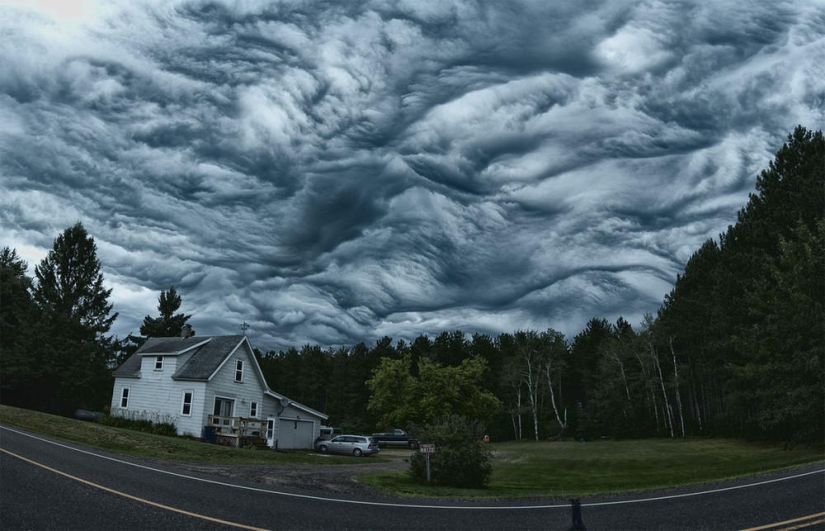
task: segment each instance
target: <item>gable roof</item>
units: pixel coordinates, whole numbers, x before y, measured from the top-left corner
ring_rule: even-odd
[[[148,338],[147,340],[137,352],[141,355],[156,355],[177,356],[202,345],[207,342],[212,340],[213,338],[209,336],[205,337],[196,337],[193,336],[184,338],[180,337],[164,338],[166,337],[154,338]]]
[[[290,406],[316,416],[321,417],[325,420],[329,419],[327,415],[309,407],[297,402],[295,402],[288,398],[267,388],[264,394],[272,397],[279,401],[283,399],[289,400],[288,406]]]
[[[244,342],[248,342],[245,336],[239,335],[231,336],[215,336],[207,343],[195,351],[189,359],[171,378],[175,379],[196,380],[209,380],[241,345]],[[267,388],[263,375],[259,368],[258,374],[265,389]],[[248,351],[250,355],[254,359],[250,345]]]
[[[141,358],[145,356],[178,356],[191,353],[189,359],[172,375],[172,379],[195,380],[208,381],[237,348],[244,342],[248,342],[246,336],[238,335],[229,336],[196,336],[184,338],[150,338],[131,356],[113,372],[113,377],[140,378]],[[258,373],[264,382],[263,376],[258,366]]]

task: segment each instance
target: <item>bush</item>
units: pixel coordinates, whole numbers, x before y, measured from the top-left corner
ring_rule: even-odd
[[[123,428],[141,432],[173,437],[177,436],[177,430],[174,424],[165,422],[161,423],[157,423],[147,420],[135,420],[109,415],[104,415],[98,419],[98,423],[113,427]]]
[[[465,418],[452,416],[433,424],[415,429],[422,444],[435,444],[436,453],[430,455],[431,484],[465,488],[484,488],[488,483],[492,472],[491,453],[486,445],[481,442],[482,432],[480,425]],[[410,460],[410,474],[413,481],[419,483],[426,483],[427,479],[425,454],[415,453]]]

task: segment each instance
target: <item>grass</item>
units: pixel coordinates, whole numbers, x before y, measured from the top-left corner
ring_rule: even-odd
[[[363,475],[357,479],[390,494],[420,497],[480,498],[515,498],[570,497],[658,489],[710,482],[790,468],[806,464],[825,461],[824,446],[784,450],[781,446],[727,439],[641,440],[579,443],[575,442],[537,442],[533,441],[490,443],[493,454],[493,473],[487,489],[460,489],[412,484],[405,471]],[[29,431],[110,451],[136,456],[217,464],[315,464],[320,467],[337,464],[366,464],[409,455],[409,450],[389,449],[382,451],[383,458],[355,459],[344,456],[322,456],[309,451],[272,452],[235,449],[183,438],[159,436],[0,405],[0,423]]]
[[[310,451],[294,451],[278,452],[237,449],[214,444],[209,444],[193,439],[156,435],[17,408],[0,405],[0,423],[32,432],[101,449],[134,456],[219,464],[319,464],[359,464],[363,462],[376,462],[376,457],[365,460],[355,460],[346,456],[323,456]]]
[[[391,493],[419,497],[442,496],[455,497],[503,498],[568,497],[659,489],[710,482],[790,468],[806,464],[825,461],[822,447],[785,450],[781,446],[727,439],[692,439],[673,440],[655,439],[580,443],[576,442],[540,442],[530,441],[495,443],[490,445],[493,455],[493,473],[487,489],[456,489],[412,484],[404,472],[376,474],[359,477],[361,481]]]

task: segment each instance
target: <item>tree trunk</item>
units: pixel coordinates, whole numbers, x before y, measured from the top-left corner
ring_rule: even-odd
[[[524,370],[522,380],[527,387],[530,406],[533,419],[535,441],[539,440],[538,418],[539,402],[539,377],[541,369],[540,365],[540,361],[535,351],[529,348],[523,348],[521,356],[524,363]]]
[[[621,378],[625,389],[628,402],[632,403],[630,395],[624,368],[623,364],[616,352],[611,350],[610,353],[612,359],[619,365]]]
[[[693,407],[695,411],[695,416],[698,422],[699,426],[699,432],[702,433],[704,432],[703,426],[702,413],[697,394],[696,395],[695,385],[692,383],[691,387],[692,391]]]
[[[652,411],[653,411],[655,419],[655,431],[658,433],[660,421],[658,413],[658,407],[655,396],[655,392],[648,375],[642,355],[638,352],[634,353],[640,365],[641,370],[645,387]]]
[[[528,381],[532,378],[528,378],[527,384],[529,389],[528,396],[530,403],[531,408],[531,412],[533,419],[535,440],[538,441],[539,440],[538,429],[538,403],[537,388],[538,390],[537,382]]]
[[[551,363],[552,362],[548,361],[545,366],[545,371],[547,383],[548,387],[550,391],[550,396],[552,405],[557,421],[561,427],[561,431],[563,434],[566,429],[566,408],[565,411],[565,419],[563,422],[560,416],[559,411],[555,399],[555,395],[552,383],[552,376]]]
[[[513,423],[515,436],[516,440],[522,440],[522,418],[521,414],[522,408],[522,392],[520,383],[518,384],[514,384],[516,394],[517,402],[517,408],[514,415],[511,415]]]
[[[648,389],[650,393],[651,401],[656,423],[656,431],[659,431],[660,420],[658,412],[658,405],[656,401],[656,396],[652,386],[648,384]]]
[[[673,344],[673,339],[671,336],[669,343],[674,365],[674,378],[677,408],[678,408],[682,437],[686,436],[685,435],[684,418],[680,390],[680,386],[677,361]]]
[[[666,413],[667,425],[669,427],[671,438],[675,437],[673,426],[672,413],[671,414],[672,409],[670,405],[665,386],[663,376],[657,354],[656,355],[655,349],[651,342],[649,342],[650,354],[654,364],[654,368],[658,371],[659,381],[663,395],[664,407]]]

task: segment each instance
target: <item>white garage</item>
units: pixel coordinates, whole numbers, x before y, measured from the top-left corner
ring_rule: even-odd
[[[311,448],[316,437],[314,434],[314,422],[309,420],[293,419],[281,417],[278,422],[279,426],[278,433],[278,449],[302,449]]]
[[[264,404],[265,412],[274,411],[274,414],[268,413],[267,432],[267,446],[281,450],[304,449],[312,449],[315,441],[320,434],[321,427],[327,419],[326,415],[271,391],[267,391]]]

